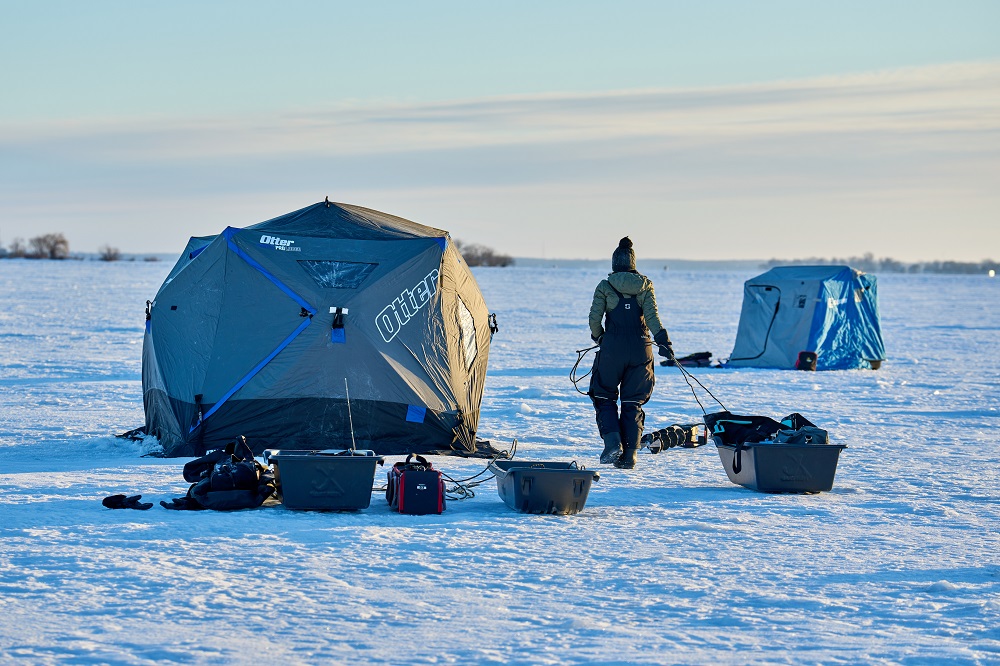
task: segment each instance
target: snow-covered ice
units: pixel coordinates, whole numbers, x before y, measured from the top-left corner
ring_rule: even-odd
[[[24,663],[588,663],[1000,664],[1000,502],[997,430],[1000,405],[1000,280],[976,276],[879,275],[879,288],[888,361],[879,371],[814,372],[695,369],[694,374],[733,411],[779,417],[798,410],[845,445],[832,493],[766,496],[729,483],[713,446],[643,455],[632,473],[602,466],[585,510],[576,516],[527,516],[507,510],[490,481],[472,499],[450,503],[443,516],[396,516],[376,494],[369,509],[355,513],[292,512],[279,507],[233,513],[105,510],[100,499],[120,491],[154,501],[183,495],[182,460],[141,457],[153,447],[111,437],[143,423],[140,375],[143,310],[171,266],[167,262],[0,262],[0,661]],[[493,343],[479,434],[503,448],[517,437],[519,459],[575,460],[595,469],[600,446],[589,401],[568,382],[576,351],[589,345],[586,316],[601,270],[517,268],[475,270],[489,307],[501,324]],[[709,350],[722,357],[732,349],[746,273],[652,272],[663,317],[679,353]],[[657,367],[657,387],[647,409],[647,429],[696,421],[701,413],[676,368]],[[442,457],[434,462],[455,478],[479,472],[485,461]]]

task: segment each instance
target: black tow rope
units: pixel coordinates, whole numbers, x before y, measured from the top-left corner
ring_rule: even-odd
[[[512,441],[511,448],[498,451],[496,455],[491,458],[484,469],[469,477],[462,479],[456,479],[441,471],[441,475],[443,479],[453,485],[445,487],[445,495],[446,499],[454,501],[474,498],[475,494],[474,488],[497,477],[490,470],[490,465],[500,459],[513,460],[516,455],[518,443],[516,437]],[[388,487],[384,484],[380,486],[373,486],[372,493],[384,493]]]
[[[577,377],[578,367],[589,352],[599,348],[599,343],[582,350],[576,350],[578,358],[570,373],[570,379],[573,384],[576,391],[582,395],[589,395],[589,392],[580,391],[578,384],[580,382],[587,378],[592,372],[593,368],[580,377]]]
[[[693,385],[692,380],[728,413],[729,410],[716,396],[685,368],[675,358],[674,364],[680,371],[691,391],[693,396],[701,409],[704,415],[707,416],[707,411],[698,397]]]
[[[692,394],[704,415],[707,416],[707,412],[703,404],[699,398],[692,382],[696,384],[703,390],[726,411],[730,411],[716,396],[695,377],[680,363],[674,358],[674,365],[680,371]],[[578,393],[582,395],[589,395],[589,393],[580,390],[578,384],[589,376],[593,370],[592,368],[581,376],[577,376],[579,367],[584,358],[592,351],[599,348],[600,344],[596,344],[590,347],[576,351],[578,357],[570,372],[570,379]],[[646,340],[646,344],[655,344],[654,342]]]
[[[497,477],[490,471],[490,465],[500,459],[512,460],[516,455],[518,439],[514,438],[510,450],[499,451],[487,464],[486,468],[474,475],[463,479],[455,479],[442,472],[442,477],[454,485],[446,488],[446,499],[455,501],[463,499],[469,499],[475,497],[474,488]]]

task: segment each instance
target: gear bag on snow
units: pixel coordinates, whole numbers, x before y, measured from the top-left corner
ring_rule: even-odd
[[[780,431],[784,437],[791,437],[796,432],[801,431],[809,435],[812,443],[819,444],[828,443],[827,432],[817,427],[798,413],[789,414],[779,422],[768,417],[755,415],[736,415],[726,411],[706,414],[704,421],[710,435],[728,445],[735,446],[746,443],[759,442],[767,440],[776,440]]]
[[[712,353],[707,351],[690,354],[661,361],[660,366],[669,366],[682,365],[688,367],[708,367],[712,365]]]
[[[779,422],[767,417],[755,415],[745,416],[724,411],[704,415],[704,419],[708,434],[718,442],[736,448],[733,464],[734,471],[738,473],[742,470],[741,453],[745,444],[767,442],[794,444],[813,444],[822,445],[829,444],[828,432],[816,426],[798,413],[789,414]]]
[[[417,515],[432,514],[440,514],[446,509],[445,490],[445,483],[441,472],[433,468],[432,464],[420,455],[409,454],[404,462],[397,462],[387,472],[386,500],[391,508],[401,513]]]
[[[224,449],[213,451],[184,465],[183,473],[184,479],[192,484],[185,497],[172,499],[170,503],[160,501],[162,507],[174,510],[197,510],[208,509],[224,511],[259,507],[276,491],[273,473],[255,460],[252,449],[241,435],[237,441],[228,443]]]

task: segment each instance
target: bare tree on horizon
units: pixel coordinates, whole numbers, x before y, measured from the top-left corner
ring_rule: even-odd
[[[104,245],[98,248],[99,260],[110,262],[119,260],[121,258],[121,254],[118,248],[113,247],[109,245]]]
[[[35,237],[29,240],[28,243],[30,250],[25,256],[32,258],[46,258],[56,260],[66,259],[69,255],[69,241],[61,234],[54,234],[50,233]]]

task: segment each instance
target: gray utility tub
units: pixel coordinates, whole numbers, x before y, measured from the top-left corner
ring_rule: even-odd
[[[832,489],[840,452],[847,446],[828,444],[788,444],[769,442],[747,443],[733,445],[724,443],[718,438],[714,438],[720,458],[730,481],[756,491],[768,493],[815,493],[828,491]]]
[[[489,465],[490,471],[496,476],[498,493],[508,507],[522,513],[545,514],[576,514],[584,508],[592,483],[600,478],[599,472],[579,468],[575,462],[504,460],[494,460]]]
[[[816,426],[800,414],[793,413],[778,421],[759,415],[740,415],[722,411],[704,415],[706,428],[716,445],[721,461],[731,482],[756,491],[770,493],[817,493],[831,490],[840,454],[846,446],[830,444],[828,432]]]
[[[368,508],[370,504],[376,467],[383,464],[384,459],[369,450],[347,450],[330,449],[326,450],[265,450],[265,459],[274,469],[275,480],[284,506],[289,509],[304,510],[358,510]]]

